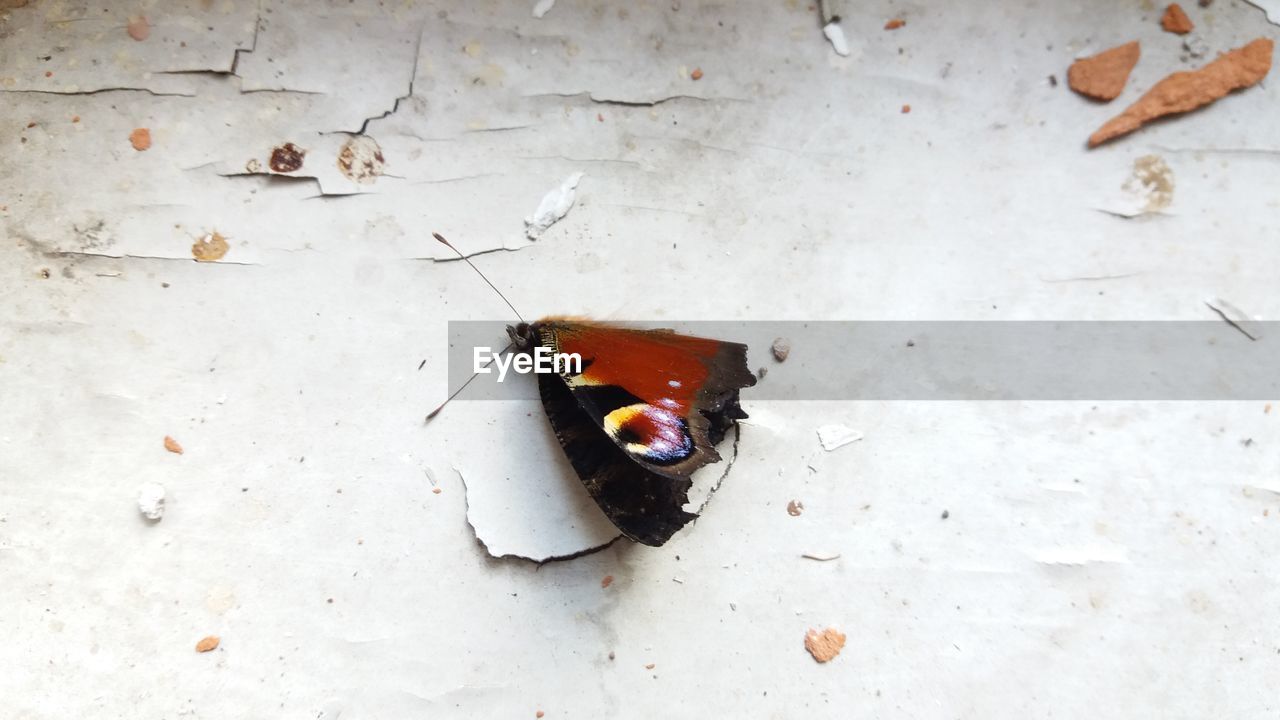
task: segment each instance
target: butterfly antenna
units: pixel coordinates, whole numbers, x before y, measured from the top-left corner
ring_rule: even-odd
[[[424,424],[430,421],[440,413],[446,405],[461,393],[480,373],[476,372],[444,401],[437,407],[425,416],[424,420]],[[498,357],[514,349],[514,343],[509,343],[502,351],[496,355],[487,363],[483,366],[486,370],[496,361]]]
[[[521,322],[525,322],[523,318],[515,307],[487,277],[471,262],[467,256],[462,253],[438,232],[433,232],[432,235],[438,241],[451,249],[479,275],[499,296],[509,307]]]

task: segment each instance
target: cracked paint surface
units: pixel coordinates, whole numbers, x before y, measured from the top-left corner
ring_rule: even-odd
[[[1278,553],[1276,412],[1254,403],[768,403],[751,401],[732,473],[704,478],[716,494],[697,522],[656,551],[623,541],[563,563],[523,561],[576,555],[614,536],[568,467],[536,402],[456,402],[426,428],[421,416],[446,396],[446,322],[513,318],[504,304],[429,234],[449,236],[527,317],[568,313],[651,324],[700,319],[1207,319],[1221,297],[1259,317],[1277,317],[1274,191],[1276,88],[1259,88],[1086,155],[1079,139],[1108,112],[1048,83],[1107,28],[1132,30],[1153,78],[1181,62],[1159,27],[1130,5],[1032,6],[970,2],[911,10],[906,27],[884,33],[887,8],[832,2],[852,52],[836,56],[809,3],[558,3],[536,20],[532,3],[147,1],[131,5],[38,0],[0,10],[0,426],[1,696],[15,717],[491,717],[717,713],[772,716],[858,707],[912,717],[1083,715],[1105,708],[1176,706],[1193,716],[1274,715],[1274,581],[1263,571]],[[1163,157],[1177,192],[1162,211],[1124,220],[1103,212],[1141,157]],[[1211,53],[1273,29],[1254,8],[1217,2],[1198,32]],[[551,186],[585,171],[572,211],[530,244],[523,222]],[[831,625],[851,638],[837,661],[817,667],[797,642],[807,628]],[[802,368],[803,347],[776,367],[765,344],[749,351],[766,384]],[[167,489],[164,521],[151,525],[138,513],[138,488],[149,482]],[[341,165],[353,142],[383,156],[372,183]],[[824,452],[814,427],[854,426],[866,435],[856,446]],[[299,171],[272,173],[270,151],[288,141],[308,152]],[[1203,683],[1205,648],[1232,663],[1217,685]],[[227,253],[200,263],[192,250],[218,233]],[[194,654],[192,641],[214,633],[219,650]],[[128,135],[145,126],[152,146],[138,153]],[[145,40],[127,33],[133,16],[147,16]],[[164,435],[182,440],[182,456],[163,450]],[[918,668],[936,669],[922,693]]]

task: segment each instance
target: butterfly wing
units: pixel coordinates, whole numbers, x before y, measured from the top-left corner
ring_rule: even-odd
[[[562,379],[581,409],[626,456],[652,474],[675,480],[686,480],[698,468],[721,459],[715,447],[735,420],[747,417],[738,404],[739,389],[755,385],[756,379],[746,365],[746,345],[677,334],[669,330],[641,330],[588,322],[551,319],[535,325],[536,341],[559,353],[575,353],[582,358],[581,373],[549,379]]]
[[[579,405],[568,385],[554,374],[538,374],[538,380],[544,408],[554,431],[567,456],[589,493],[617,528],[630,539],[654,547],[661,546],[676,532],[697,516],[683,510],[691,483],[687,478],[673,479],[655,474],[633,461]]]

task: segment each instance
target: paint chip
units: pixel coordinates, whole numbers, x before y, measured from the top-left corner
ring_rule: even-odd
[[[703,72],[700,68],[696,68],[690,73],[690,78],[695,81],[700,80],[703,76]]]
[[[895,30],[905,26],[906,25],[906,21],[900,18],[895,18],[888,21],[884,26],[884,30]]]
[[[784,338],[779,337],[774,340],[771,346],[771,351],[775,359],[779,362],[784,362],[788,357],[791,350],[791,345],[789,340]]]
[[[1161,21],[1161,25],[1164,30],[1171,33],[1180,34],[1186,34],[1190,32],[1194,29],[1194,25],[1185,12],[1176,2],[1167,7]]]
[[[1137,101],[1097,130],[1089,137],[1088,146],[1094,147],[1136,130],[1149,121],[1165,116],[1184,113],[1212,103],[1233,91],[1246,88],[1256,84],[1266,77],[1271,67],[1274,42],[1267,38],[1259,38],[1242,47],[1227,52],[1199,70],[1187,72],[1176,72],[1161,80]]]
[[[148,520],[157,521],[162,518],[165,510],[165,498],[166,492],[164,487],[156,483],[145,483],[139,489],[137,502],[140,513]]]
[[[613,582],[615,578],[611,575],[607,575],[602,578],[601,583],[601,588],[608,588]]]
[[[225,256],[229,249],[227,239],[215,230],[198,239],[192,246],[191,250],[194,260],[201,262],[214,262]]]
[[[166,450],[172,453],[179,454],[183,454],[184,451],[181,445],[172,437],[166,435],[163,439],[163,445]]]
[[[837,55],[843,56],[848,56],[850,52],[845,34],[840,26],[837,22],[834,21],[827,24],[823,27],[823,34],[828,39]]]
[[[820,442],[825,450],[830,452],[857,441],[862,440],[864,436],[861,432],[840,424],[831,424],[820,427],[817,431]]]
[[[137,16],[130,18],[127,27],[127,32],[130,37],[136,41],[145,41],[149,36],[151,28],[147,19],[145,16]]]
[[[150,148],[152,143],[151,136],[148,128],[136,128],[130,133],[129,138],[132,147],[137,151],[144,151]]]
[[[1109,101],[1120,95],[1132,70],[1140,58],[1140,45],[1136,40],[1084,58],[1078,59],[1068,68],[1068,83],[1072,90],[1087,97],[1105,101]]]
[[[210,635],[203,638],[196,644],[195,649],[197,652],[204,653],[214,650],[220,645],[220,638],[215,635]]]
[[[536,19],[540,19],[543,17],[554,7],[556,0],[538,0],[532,10],[532,16]]]
[[[804,647],[818,663],[825,663],[835,658],[842,650],[846,641],[846,635],[832,627],[828,627],[820,632],[812,628],[807,631],[804,640]]]
[[[567,177],[559,186],[544,195],[533,215],[525,219],[526,235],[530,240],[537,240],[547,229],[565,216],[573,206],[576,198],[576,188],[585,173],[577,172]]]

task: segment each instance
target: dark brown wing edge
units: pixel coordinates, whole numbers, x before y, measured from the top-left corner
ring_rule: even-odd
[[[691,482],[687,477],[671,478],[655,474],[636,462],[580,407],[571,390],[558,375],[545,373],[537,375],[545,413],[567,457],[589,493],[613,524],[625,535],[636,542],[655,547],[663,545],[672,535],[697,516],[684,510]],[[724,430],[720,429],[719,434],[722,439]]]
[[[728,429],[737,420],[748,417],[739,404],[740,389],[755,386],[757,379],[747,366],[747,346],[739,343],[720,341],[718,351],[708,364],[709,373],[708,378],[696,397],[693,411],[688,419],[695,450],[688,458],[668,466],[657,466],[635,460],[650,470],[668,477],[687,477],[703,466],[720,461],[721,457],[715,448],[723,439]]]

